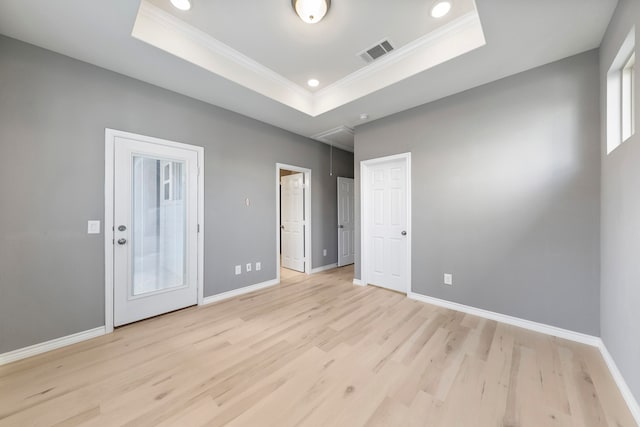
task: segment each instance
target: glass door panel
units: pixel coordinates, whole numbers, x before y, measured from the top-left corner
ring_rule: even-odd
[[[185,163],[180,161],[171,161],[145,156],[133,155],[132,160],[132,222],[131,281],[130,298],[142,295],[186,286],[187,277],[186,270],[186,203],[185,198],[186,190]]]

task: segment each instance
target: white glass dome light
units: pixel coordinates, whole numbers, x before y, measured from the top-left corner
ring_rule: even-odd
[[[314,88],[318,87],[320,83],[318,79],[312,78],[313,79],[309,79],[307,83],[310,87]]]
[[[187,11],[191,8],[191,4],[190,0],[170,0],[172,5],[178,9],[183,11]]]
[[[328,11],[332,0],[292,0],[292,5],[298,16],[305,22],[310,24],[314,24],[322,20]]]
[[[431,10],[431,16],[434,18],[441,18],[448,14],[450,11],[452,7],[452,5],[450,1],[437,1],[433,6]]]

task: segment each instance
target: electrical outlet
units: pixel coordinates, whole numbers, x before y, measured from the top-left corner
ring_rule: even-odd
[[[247,272],[251,272],[252,270],[252,265],[251,263],[247,263],[246,266],[246,270]]]
[[[87,229],[88,234],[100,234],[100,221],[98,220],[89,220],[88,223],[88,231]]]
[[[453,284],[453,279],[452,274],[446,274],[445,272],[444,277],[444,284],[447,285],[452,286]]]
[[[258,271],[262,270],[261,269],[261,262],[256,262],[255,266],[255,270]]]
[[[326,258],[327,254],[327,249],[323,249],[323,256],[325,256]]]
[[[241,265],[236,265],[235,268],[235,273],[236,275],[240,275],[241,273]]]

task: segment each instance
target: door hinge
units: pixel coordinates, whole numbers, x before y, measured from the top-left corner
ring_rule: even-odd
[[[200,233],[200,224],[198,224],[197,227],[197,232]]]

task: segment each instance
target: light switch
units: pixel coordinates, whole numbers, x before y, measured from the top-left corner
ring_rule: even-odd
[[[447,285],[452,286],[453,284],[453,279],[452,274],[444,274],[444,284]]]
[[[90,234],[100,234],[101,231],[100,222],[99,220],[89,220],[88,222],[88,226],[87,233]]]
[[[255,269],[256,271],[260,271],[261,269],[261,262],[256,262]]]
[[[246,266],[246,270],[247,272],[251,272],[252,270],[252,265],[251,263],[247,263]]]
[[[235,273],[236,275],[240,275],[241,273],[241,265],[236,265],[235,268]]]

